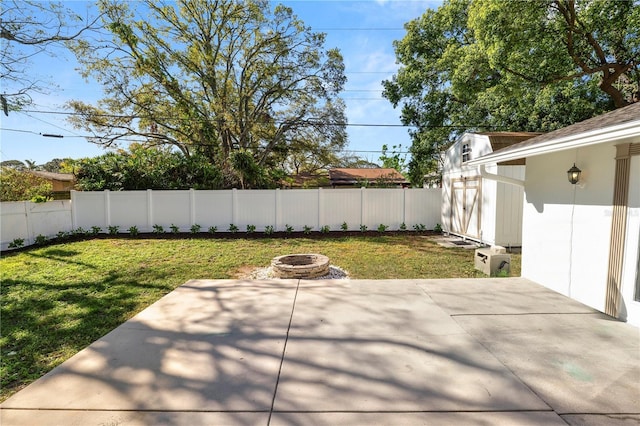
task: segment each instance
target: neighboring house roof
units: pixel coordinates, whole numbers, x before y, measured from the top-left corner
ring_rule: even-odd
[[[54,180],[66,182],[72,182],[75,180],[75,176],[73,174],[59,173],[50,172],[44,171],[28,171],[37,176],[50,180]]]
[[[374,182],[378,180],[383,180],[388,183],[401,184],[409,184],[409,181],[406,180],[403,175],[393,168],[335,168],[329,170],[329,177],[332,184],[341,184],[345,185],[356,184],[365,181]]]
[[[466,164],[477,165],[503,161],[507,161],[590,145],[640,136],[640,102],[638,102],[602,115],[589,119],[549,133],[543,134],[528,140],[510,146],[470,161]]]

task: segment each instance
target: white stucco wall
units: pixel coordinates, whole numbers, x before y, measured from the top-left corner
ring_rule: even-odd
[[[528,158],[525,185],[525,199],[523,207],[523,239],[522,276],[532,280],[604,312],[609,251],[612,210],[613,187],[615,168],[615,143],[609,143]],[[581,182],[577,185],[572,185],[568,182],[566,172],[574,163],[583,170]],[[638,233],[631,230],[627,235],[627,244],[637,248],[639,241]],[[635,267],[626,265],[625,280],[635,279]],[[629,295],[625,295],[625,303],[629,311],[634,310],[629,300]],[[624,289],[630,294],[633,290]],[[635,177],[639,173],[634,169]]]
[[[626,314],[628,322],[633,324],[640,325],[640,302],[634,300],[636,285],[640,286],[640,205],[640,156],[632,157],[630,178],[629,199],[628,203],[629,209],[627,219],[627,236],[623,269],[622,291],[624,304],[623,305],[623,314]]]

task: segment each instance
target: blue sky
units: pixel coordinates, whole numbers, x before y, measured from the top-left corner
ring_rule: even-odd
[[[354,1],[332,0],[312,1],[298,0],[273,2],[288,5],[312,29],[327,33],[326,48],[338,47],[343,54],[348,80],[342,98],[346,100],[348,122],[355,124],[399,124],[399,110],[394,110],[389,102],[381,96],[381,80],[390,79],[397,69],[392,43],[405,35],[403,24],[420,16],[429,8],[438,8],[440,0],[370,0]],[[105,153],[104,149],[88,142],[82,137],[85,133],[72,127],[62,115],[30,112],[11,113],[8,117],[1,115],[0,160],[32,160],[40,165],[54,158],[76,158],[96,156]],[[59,48],[49,54],[35,56],[28,72],[58,86],[47,94],[32,94],[35,104],[27,109],[34,111],[63,111],[64,102],[74,99],[92,103],[101,97],[101,88],[95,83],[84,81],[75,69],[77,65],[73,56]],[[349,140],[348,150],[375,162],[380,155],[379,151],[384,143],[390,146],[402,144],[404,151],[411,143],[406,129],[402,127],[365,127],[349,126],[348,130]],[[77,11],[86,10],[90,2],[73,1],[65,4]],[[47,138],[39,134],[58,134],[65,138]]]

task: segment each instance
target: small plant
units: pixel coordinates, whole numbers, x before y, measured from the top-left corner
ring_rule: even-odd
[[[327,225],[325,225],[320,228],[320,232],[326,234],[330,232],[330,227]]]
[[[171,232],[174,234],[176,234],[180,232],[180,228],[174,224],[172,223],[170,226]]]
[[[208,228],[208,232],[211,234],[213,234],[217,232],[217,226],[211,226]]]
[[[73,234],[78,236],[85,235],[89,232],[87,231],[81,227],[79,227],[73,231]]]
[[[246,228],[246,232],[249,233],[254,233],[256,229],[256,226],[254,225],[247,225]]]
[[[138,235],[139,234],[139,230],[138,230],[137,226],[131,226],[128,230],[130,234],[130,236],[134,237]],[[155,226],[154,227],[155,229]]]
[[[421,232],[426,230],[426,226],[422,224],[415,224],[413,227],[415,231]]]
[[[361,225],[360,226],[360,232],[366,232],[367,230],[367,226],[363,224]]]
[[[343,231],[347,231],[348,230],[348,226],[347,222],[343,222],[341,226],[341,230]]]
[[[109,235],[114,235],[118,234],[119,230],[119,226],[110,226],[109,225],[108,230]]]
[[[94,235],[96,235],[100,233],[102,229],[101,227],[97,226],[92,226],[91,230],[91,234]]]
[[[387,231],[388,227],[387,225],[381,224],[380,224],[377,229],[377,230],[379,233],[383,233]]]
[[[270,235],[274,233],[274,226],[270,225],[267,225],[265,228],[264,233],[268,235]]]
[[[294,227],[287,224],[285,226],[285,231],[287,234],[291,234],[294,230]]]
[[[41,234],[39,234],[39,235],[35,237],[35,239],[34,243],[37,245],[42,245],[47,242],[47,237]]]
[[[24,239],[20,238],[15,238],[10,244],[9,242],[8,248],[19,248],[23,246],[24,246]]]
[[[153,226],[153,233],[157,234],[161,234],[165,232],[163,226],[161,225],[156,224],[154,225]]]
[[[441,226],[438,222],[438,224],[436,224],[433,230],[438,233],[442,233],[442,231],[443,231]]]
[[[313,227],[305,225],[303,227],[303,232],[305,235],[309,235],[311,232],[313,228]]]
[[[229,225],[228,231],[232,233],[235,233],[239,231],[239,228],[233,223]]]
[[[67,238],[69,235],[70,234],[64,231],[60,231],[56,234],[56,238],[61,240]]]
[[[201,226],[197,224],[195,224],[190,227],[190,231],[192,234],[196,234],[200,232],[201,228]]]
[[[407,230],[407,226],[404,222],[402,223],[401,224],[399,228],[401,231],[405,231]]]

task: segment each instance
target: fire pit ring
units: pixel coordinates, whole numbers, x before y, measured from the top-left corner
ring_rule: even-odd
[[[309,278],[307,279],[316,278],[329,274],[329,257],[319,254],[291,254],[274,258],[271,263],[274,276],[280,278],[298,278],[300,279]]]

